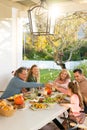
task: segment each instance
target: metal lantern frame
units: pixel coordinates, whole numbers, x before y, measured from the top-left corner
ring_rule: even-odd
[[[48,9],[45,7],[44,6],[43,2],[47,2],[45,0],[41,0],[41,4],[33,7],[32,8],[28,10],[29,25],[30,33],[33,35],[50,35],[51,33],[50,32],[51,24],[51,20],[48,13]],[[35,29],[36,26],[36,31]]]

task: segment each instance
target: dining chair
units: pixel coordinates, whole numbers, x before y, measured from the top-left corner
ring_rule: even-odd
[[[75,121],[71,119],[68,117],[67,118],[63,116],[63,117],[60,118],[66,120],[67,126],[67,130],[78,130],[79,128],[85,130],[87,130],[87,114],[86,117],[83,123],[84,124],[79,124]]]
[[[77,126],[75,127],[85,130],[87,130],[87,117],[86,117],[84,122],[82,123],[84,124],[76,124],[73,122],[72,122],[69,124],[73,127]]]

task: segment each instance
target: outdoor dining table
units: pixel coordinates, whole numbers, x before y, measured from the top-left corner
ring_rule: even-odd
[[[54,123],[60,127],[61,127],[61,125],[59,121],[57,119],[58,115],[59,116],[68,109],[69,108],[67,108],[56,103],[52,104],[48,109],[38,110],[35,111],[30,109],[29,106],[29,104],[30,106],[29,101],[26,102],[26,107],[22,109],[18,109],[14,114],[13,116],[9,117],[0,116],[0,129],[3,130],[8,130],[6,129],[11,130],[37,130],[41,128],[47,124],[48,123],[52,121],[54,121]]]

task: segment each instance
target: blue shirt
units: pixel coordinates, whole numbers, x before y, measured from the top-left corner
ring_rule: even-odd
[[[38,86],[44,87],[44,84],[33,82],[26,82],[22,80],[17,77],[13,77],[10,81],[6,89],[3,94],[2,94],[0,98],[3,99],[7,98],[16,94],[19,94],[20,93],[22,88],[31,88],[40,87]]]

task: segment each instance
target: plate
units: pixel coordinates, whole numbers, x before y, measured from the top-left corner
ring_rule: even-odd
[[[32,104],[37,103],[39,101],[35,99],[31,100],[29,100],[29,103]]]
[[[30,107],[30,109],[35,110],[45,110],[49,108],[49,105],[45,103],[32,103]]]
[[[21,109],[25,108],[25,104],[19,105],[13,104],[15,108],[20,109]]]
[[[25,100],[29,99],[32,100],[36,98],[36,94],[34,93],[28,92],[30,93],[25,93],[23,96]]]
[[[14,101],[14,97],[10,97],[6,99],[9,101]]]
[[[61,99],[63,100],[59,100],[57,103],[59,104],[64,103],[70,103],[70,101],[66,99]]]

